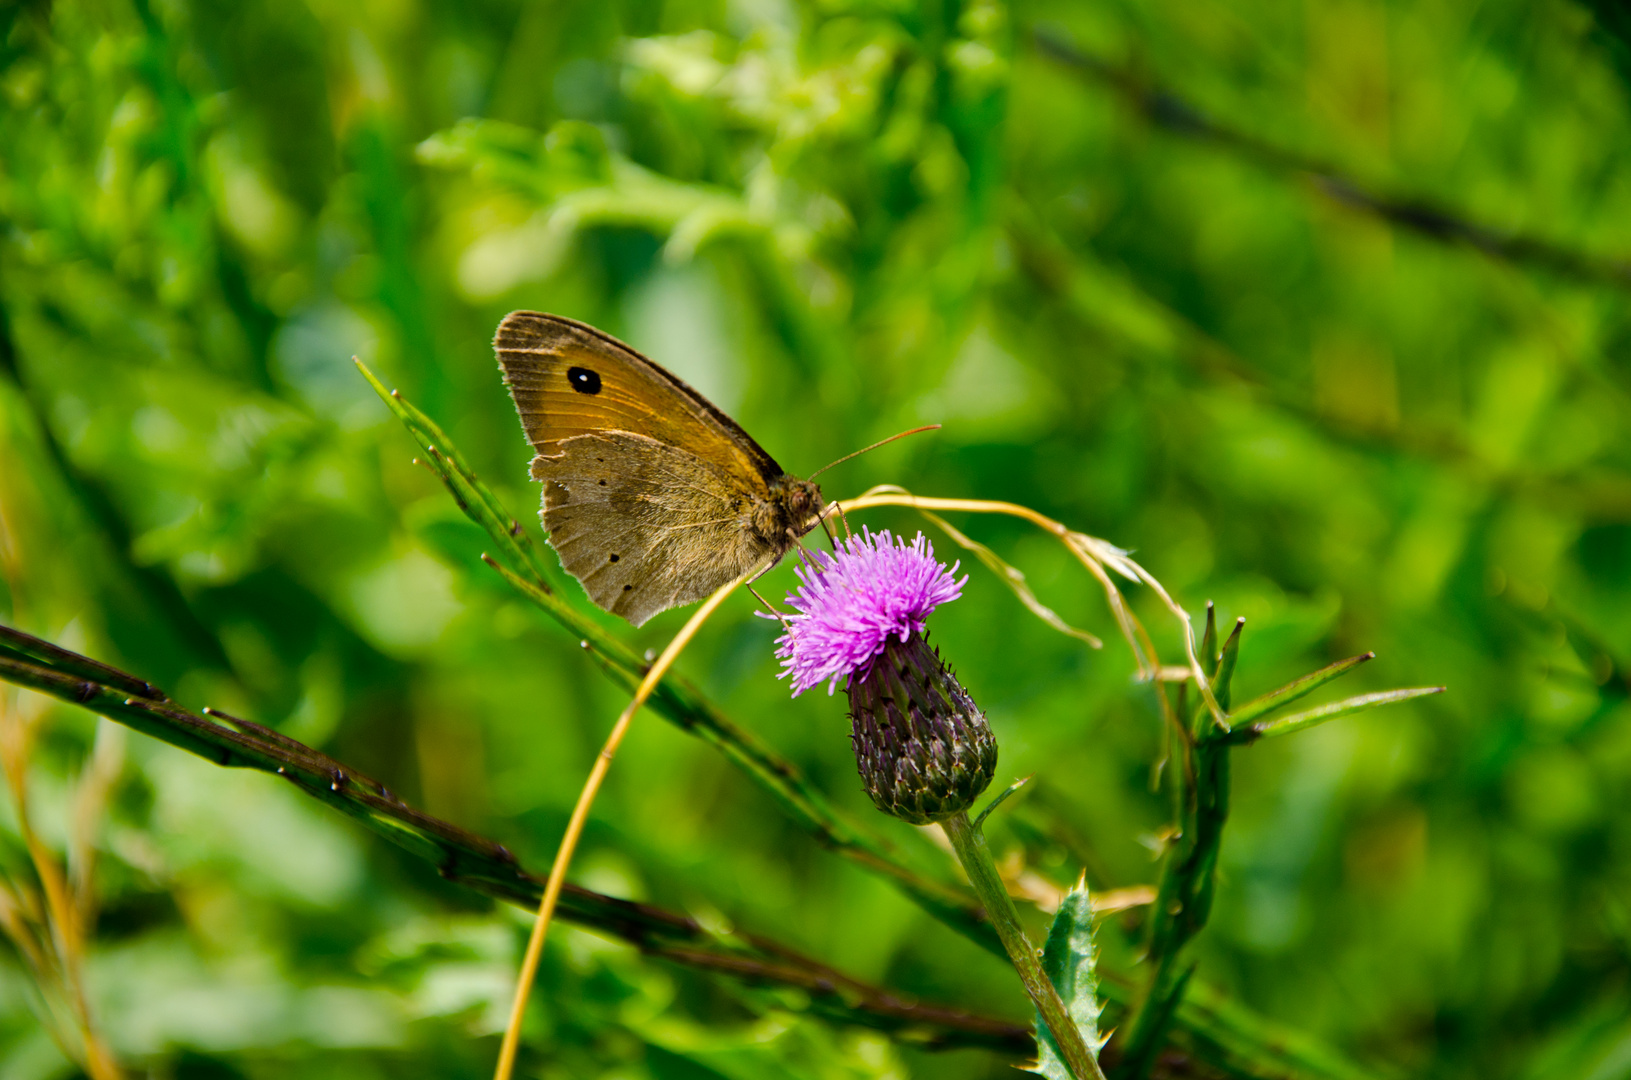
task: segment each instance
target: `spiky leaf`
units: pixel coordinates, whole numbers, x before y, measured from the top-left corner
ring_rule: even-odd
[[[1095,1056],[1103,1043],[1098,1031],[1098,1020],[1102,1007],[1097,994],[1096,953],[1094,944],[1091,900],[1084,879],[1065,896],[1052,922],[1043,953],[1043,969]],[[1053,1080],[1073,1080],[1053,1038],[1038,1014],[1036,1018],[1039,1056],[1032,1072]]]

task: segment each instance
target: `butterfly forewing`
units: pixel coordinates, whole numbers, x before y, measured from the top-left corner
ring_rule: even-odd
[[[522,311],[505,316],[495,336],[495,350],[530,443],[540,453],[549,453],[544,445],[577,435],[612,430],[640,433],[713,462],[729,462],[731,467],[757,474],[766,484],[783,474],[779,465],[730,419],[691,387],[624,344],[587,325],[552,315]]]

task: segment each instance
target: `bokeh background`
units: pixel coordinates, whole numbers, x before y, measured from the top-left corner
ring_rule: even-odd
[[[1631,269],[1631,57],[1623,8],[1555,0],[1138,3],[537,0],[33,0],[0,6],[0,618],[321,747],[542,868],[621,696],[575,645],[477,560],[483,545],[349,361],[356,354],[439,422],[518,516],[534,523],[526,449],[487,344],[503,312],[528,306],[594,322],[691,380],[797,474],[908,425],[945,424],[824,475],[829,496],[891,481],[925,494],[1013,500],[1131,549],[1187,607],[1249,620],[1236,685],[1250,695],[1346,654],[1378,652],[1341,691],[1443,683],[1450,692],[1238,753],[1215,917],[1195,947],[1201,979],[1265,1016],[1324,1038],[1377,1077],[1631,1077],[1631,710]],[[160,1077],[485,1076],[490,1071],[525,918],[460,888],[269,777],[221,770],[77,711],[6,691],[9,731],[35,724],[26,791],[42,845],[96,853],[84,978],[97,1031],[130,1073]],[[639,721],[594,812],[575,880],[778,937],[856,976],[1023,1021],[1028,1011],[1012,973],[871,876],[823,851],[713,750],[650,715]],[[1000,780],[1037,772],[1034,790],[990,826],[998,854],[1050,882],[1107,889],[1152,882],[1167,805],[1148,782],[1162,748],[1158,716],[1094,585],[1053,541],[1017,522],[957,519],[1024,571],[1045,603],[1108,640],[1099,652],[1047,628],[981,567],[933,629],[1001,740]],[[788,1010],[772,995],[656,962],[583,931],[553,938],[529,1035],[532,1076],[617,1078],[1011,1076],[1009,1062],[983,1051],[930,1054]],[[906,844],[912,830],[872,812],[854,776],[841,697],[788,698],[771,655],[775,625],[731,601],[680,668],[856,816]],[[50,1033],[63,1025],[12,944],[0,952],[0,1076],[32,1080],[79,1075]],[[0,863],[12,898],[38,887],[10,797],[0,812]],[[1136,911],[1101,929],[1108,967],[1137,979]],[[607,619],[640,648],[659,647],[685,617],[671,612],[637,633]],[[1173,623],[1135,589],[1135,602],[1170,657]],[[868,524],[916,530],[906,512],[874,512]]]

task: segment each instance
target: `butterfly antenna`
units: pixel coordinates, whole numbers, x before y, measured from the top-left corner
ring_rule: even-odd
[[[939,429],[943,425],[937,424],[931,424],[901,432],[844,456],[815,471],[809,478],[813,480],[815,476],[847,461],[897,440],[916,434]]]

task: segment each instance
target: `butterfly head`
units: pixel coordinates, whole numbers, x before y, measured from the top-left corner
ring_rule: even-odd
[[[789,475],[784,475],[772,485],[771,498],[760,507],[759,520],[755,522],[758,531],[783,550],[792,546],[794,541],[814,528],[825,505],[818,485],[812,481],[799,479]]]

